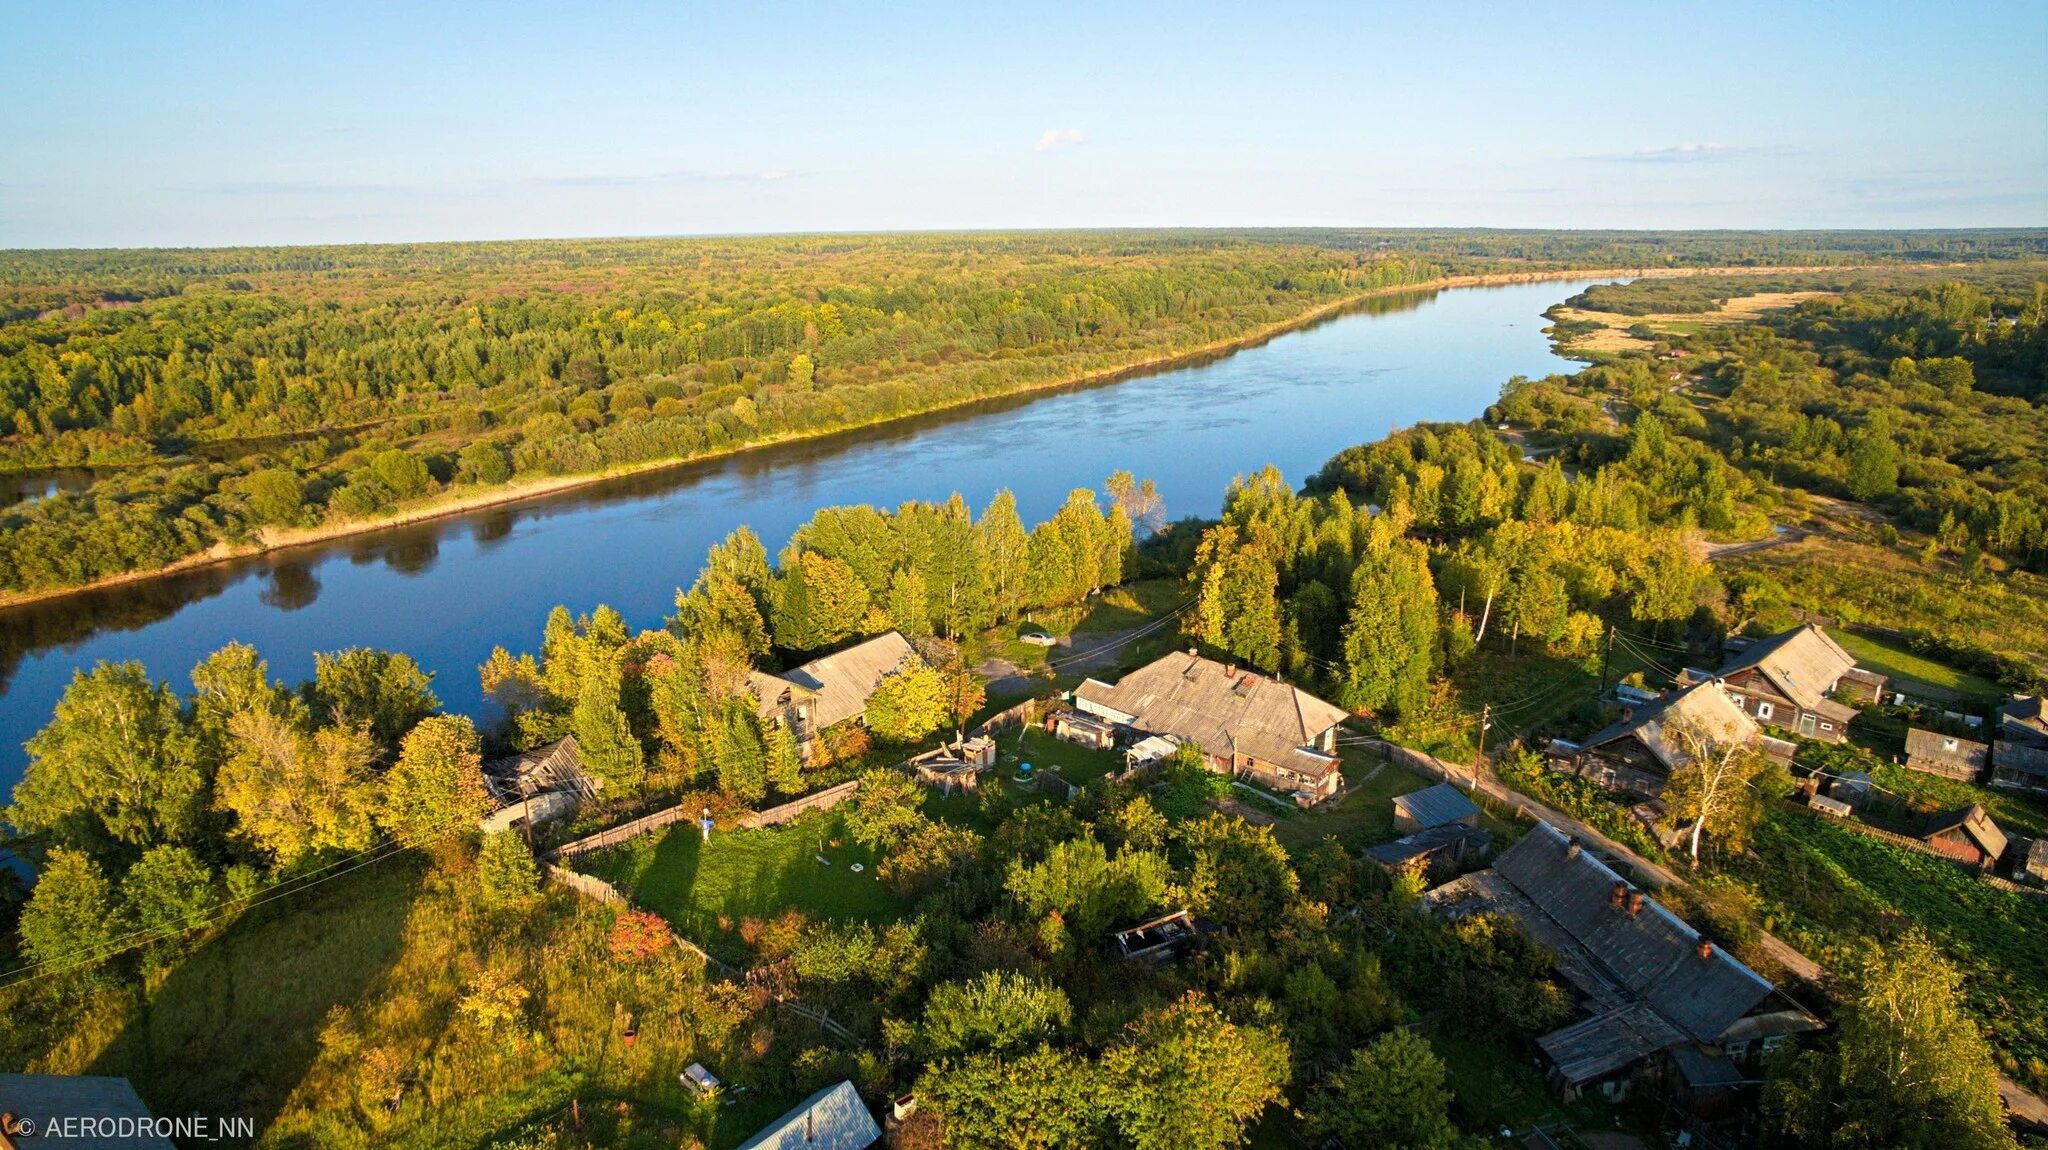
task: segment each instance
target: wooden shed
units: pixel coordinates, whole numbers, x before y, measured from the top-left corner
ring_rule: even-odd
[[[1981,805],[1971,805],[1934,815],[1920,838],[1939,854],[1980,868],[1989,868],[2001,858],[2007,847],[2007,838]]]
[[[1989,762],[1989,745],[1958,736],[1909,727],[1905,744],[1905,765],[1913,770],[1964,781],[1973,781],[1981,776]]]

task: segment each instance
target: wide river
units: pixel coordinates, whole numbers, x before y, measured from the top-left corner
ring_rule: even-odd
[[[73,672],[104,660],[141,660],[153,675],[189,690],[188,671],[203,656],[234,639],[253,644],[288,682],[312,675],[314,652],[364,645],[407,651],[435,674],[435,690],[449,708],[476,715],[482,708],[477,668],[494,646],[536,649],[546,613],[559,602],[580,613],[607,602],[636,627],[657,626],[712,544],[740,524],[751,524],[774,552],[817,506],[866,503],[884,507],[961,492],[978,511],[1000,487],[1014,490],[1027,525],[1049,516],[1073,487],[1095,487],[1118,468],[1156,481],[1172,517],[1215,514],[1232,477],[1273,463],[1298,484],[1338,450],[1419,421],[1474,419],[1510,377],[1572,371],[1577,365],[1551,354],[1540,313],[1587,283],[1555,281],[1389,298],[1222,358],[1106,384],[1014,397],[880,427],[672,468],[523,502],[0,612],[0,797],[10,792],[26,762],[21,742],[44,724]]]

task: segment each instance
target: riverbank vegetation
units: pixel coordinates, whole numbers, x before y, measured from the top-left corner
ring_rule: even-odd
[[[745,528],[680,576],[675,615],[633,635],[617,612],[556,610],[532,654],[498,650],[480,671],[500,723],[442,715],[429,681],[404,655],[359,649],[323,657],[311,681],[274,683],[259,655],[231,646],[200,663],[187,689],[153,681],[138,666],[82,672],[31,750],[8,817],[41,869],[0,951],[0,1066],[58,1072],[124,1073],[159,1112],[248,1112],[270,1146],[729,1146],[818,1086],[850,1078],[871,1102],[914,1092],[912,1134],[949,1145],[1235,1146],[1294,1135],[1449,1146],[1459,1134],[1554,1118],[1655,1133],[1656,1115],[1591,1099],[1555,1102],[1533,1066],[1534,1038],[1573,1010],[1551,957],[1506,921],[1413,913],[1418,883],[1387,875],[1357,849],[1389,832],[1384,797],[1415,781],[1346,751],[1373,808],[1295,816],[1275,827],[1219,812],[1215,776],[1170,765],[1159,787],[1106,771],[1065,804],[995,781],[972,798],[929,796],[906,776],[881,769],[991,709],[963,651],[1000,652],[1030,611],[1179,643],[1310,686],[1404,744],[1501,757],[1501,775],[1657,854],[1622,805],[1564,786],[1536,787],[1537,765],[1507,742],[1583,731],[1602,721],[1597,691],[1624,674],[1662,681],[1729,633],[1814,613],[1849,610],[1918,656],[2008,687],[2039,685],[2041,294],[2001,267],[1958,287],[1876,285],[1666,336],[1571,377],[1513,381],[1483,423],[1415,427],[1333,457],[1301,490],[1268,468],[1235,483],[1215,523],[1167,523],[1155,491],[1128,473],[1028,529],[1000,495],[977,515],[959,500],[818,510],[774,556]],[[1772,1070],[1770,1125],[1789,1140],[1874,1089],[1892,1106],[1885,1131],[1914,1130],[1928,1114],[1963,1118],[1974,1144],[2001,1145],[1981,1080],[1993,1058],[2038,1084],[2045,1037],[2038,905],[1944,863],[1798,813],[1767,810],[1746,839],[1715,835],[1703,855],[1705,911],[1735,946],[1758,925],[1852,972],[1839,1032]],[[714,808],[719,829],[706,841],[687,827],[588,860],[638,905],[619,909],[546,887],[523,838],[471,830],[483,802],[480,763],[572,733],[603,788],[586,821],[609,821],[678,799]],[[807,761],[777,728],[762,725],[748,678],[893,629],[921,650],[867,730],[841,730]],[[1157,968],[1115,958],[1106,931],[1182,908],[1215,927],[1204,946]],[[1882,1046],[1950,1052],[1969,1071],[1920,1095],[1886,1097],[1861,1067]],[[856,799],[780,830],[725,830],[738,810],[861,777]],[[1885,589],[1774,566],[1798,548],[1830,547],[1888,574]],[[1902,956],[1937,1025],[1917,1030],[1882,1013],[1887,954]],[[746,1090],[730,1109],[690,1096],[674,1077],[690,1060]],[[705,969],[670,926],[752,976]],[[1772,544],[1775,525],[1813,532],[1806,543]]]
[[[0,592],[36,593],[480,500],[544,484],[842,429],[1169,359],[1253,337],[1350,298],[1448,275],[1528,274],[1574,267],[1689,267],[1986,258],[2039,248],[2028,232],[1611,234],[1277,231],[972,234],[464,244],[301,249],[0,254],[0,471],[89,468],[89,483],[9,507],[0,539]]]

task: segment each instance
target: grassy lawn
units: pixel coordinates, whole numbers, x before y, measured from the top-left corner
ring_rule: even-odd
[[[1982,805],[2002,829],[2031,837],[2048,837],[2048,805],[2039,800],[1966,782],[1928,774],[1892,764],[1880,764],[1870,768],[1873,782],[1878,786],[1941,809],[1948,809],[1973,803]]]
[[[703,843],[695,826],[681,824],[658,838],[648,836],[578,859],[579,868],[613,883],[640,905],[664,915],[686,937],[732,959],[744,956],[737,929],[744,918],[768,918],[792,908],[828,920],[885,923],[901,917],[906,908],[875,878],[875,855],[845,834],[843,816],[828,812],[803,818],[784,828],[714,832],[710,844]]]
[[[1274,825],[1275,837],[1292,852],[1318,844],[1325,836],[1333,836],[1351,852],[1399,837],[1393,826],[1391,798],[1432,785],[1432,781],[1355,746],[1343,748],[1343,769],[1348,791],[1337,800],[1326,802]]]
[[[1886,675],[1908,694],[1929,694],[1941,697],[1952,695],[1996,701],[2004,698],[2005,693],[1999,685],[1980,676],[1952,668],[1882,639],[1841,629],[1830,630],[1830,636],[1857,659],[1859,666]]]
[[[1772,811],[1754,838],[1754,854],[1730,861],[1729,871],[1759,894],[1766,927],[1826,965],[1840,960],[1847,947],[1904,920],[1923,929],[1964,975],[1965,1005],[1978,1018],[2008,1071],[2036,1089],[2048,1083],[2048,901],[1983,884],[1946,861],[1883,842],[1799,811]]]
[[[1124,756],[1121,750],[1095,750],[1060,740],[1036,727],[1029,727],[1022,730],[1005,733],[998,740],[997,771],[1007,782],[1023,762],[1032,763],[1035,772],[1054,771],[1072,785],[1080,786],[1124,768]]]
[[[1595,1091],[1566,1107],[1548,1087],[1533,1052],[1519,1051],[1504,1043],[1438,1031],[1429,1036],[1429,1042],[1446,1066],[1448,1083],[1454,1093],[1453,1117],[1464,1130],[1492,1132],[1505,1126],[1521,1132],[1538,1123],[1564,1122],[1581,1131],[1615,1131],[1618,1111]],[[1629,1115],[1621,1113],[1622,1122],[1627,1123]]]

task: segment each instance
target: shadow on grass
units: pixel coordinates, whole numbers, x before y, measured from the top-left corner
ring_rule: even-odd
[[[138,1008],[128,1024],[86,1072],[129,1077],[154,1114],[167,1117],[192,1114],[253,1119],[259,1134],[272,1123],[317,1056],[324,1018],[332,1007],[354,1001],[394,964],[400,952],[409,910],[418,894],[426,862],[408,854],[254,910],[180,962]]]

